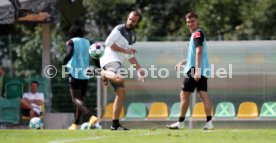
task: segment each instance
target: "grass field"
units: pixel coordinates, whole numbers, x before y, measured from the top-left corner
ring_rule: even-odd
[[[75,131],[63,130],[0,130],[0,143],[85,143],[89,142],[106,143],[175,143],[179,142],[184,143],[276,143],[276,129],[251,129],[223,130],[219,129],[211,131],[195,130],[197,129],[189,130],[190,129],[182,130],[171,130],[159,129],[153,130],[145,129],[143,130],[132,130],[124,132],[120,131],[100,130],[79,130]]]

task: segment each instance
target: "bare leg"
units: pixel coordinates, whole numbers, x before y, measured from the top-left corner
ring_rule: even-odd
[[[180,114],[179,118],[177,122],[170,125],[167,125],[167,128],[172,129],[180,129],[184,128],[184,124],[185,116],[189,106],[189,98],[190,92],[185,91],[181,91],[180,94]]]
[[[29,112],[30,118],[37,117],[38,116],[35,111],[31,110]]]
[[[199,91],[199,95],[202,100],[204,104],[206,116],[212,116],[212,106],[207,93],[206,91]]]
[[[71,94],[72,96],[72,100],[73,102],[79,110],[80,110],[85,114],[87,114],[89,111],[86,106],[84,102],[83,103],[83,98],[81,96],[81,90],[72,90],[70,89]]]
[[[115,73],[111,71],[107,71],[103,70],[101,71],[101,75],[109,80],[110,80],[115,83],[118,84],[124,84],[124,80],[122,76]]]
[[[118,87],[115,92],[116,96],[113,104],[113,120],[118,120],[120,115],[120,113],[122,109],[124,100],[125,90],[123,87]],[[124,80],[122,76],[111,71],[102,70],[101,73],[102,76],[107,79],[116,84],[122,85],[124,84]]]
[[[116,88],[115,91],[116,96],[113,105],[113,113],[111,130],[129,130],[129,129],[122,127],[119,122],[120,114],[123,106],[124,100],[125,90],[123,84],[124,86],[124,80],[122,76],[111,71],[108,71],[102,70],[101,75],[105,78],[109,80],[113,83],[118,85],[120,86]],[[104,84],[106,85],[107,82],[105,80]]]
[[[199,91],[199,95],[202,100],[204,104],[206,116],[206,125],[202,128],[205,130],[213,130],[214,128],[212,121],[212,105],[209,99],[208,95],[206,91]]]
[[[27,110],[29,110],[29,117],[31,118],[39,116],[33,109],[32,105],[31,107],[31,102],[27,99],[26,98],[22,98],[20,101],[21,105],[21,108]]]
[[[121,87],[117,88],[115,92],[116,96],[115,101],[114,99],[113,110],[113,120],[119,119],[121,111],[123,106],[125,91],[125,89]]]
[[[180,102],[181,100],[180,105],[180,117],[185,117],[187,111],[189,106],[189,98],[190,92],[182,91],[180,93]]]
[[[83,101],[83,97],[81,95],[81,90],[77,89],[70,89],[70,93],[71,93],[72,100],[76,107],[75,124],[78,124],[79,121],[81,116],[81,113],[84,113],[86,116],[89,112],[89,111],[86,106],[84,102]]]

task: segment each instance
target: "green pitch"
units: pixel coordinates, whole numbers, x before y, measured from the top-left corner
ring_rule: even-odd
[[[124,132],[120,131],[100,130],[79,130],[75,131],[63,130],[0,130],[0,143],[86,143],[90,142],[99,143],[179,143],[177,142],[186,143],[276,143],[276,129],[239,129],[235,130],[229,129],[206,131],[193,129],[193,130],[185,129],[187,130],[181,130],[151,129],[145,129],[143,130],[132,130]]]

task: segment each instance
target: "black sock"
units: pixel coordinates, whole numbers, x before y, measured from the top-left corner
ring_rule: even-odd
[[[78,125],[80,123],[80,119],[75,119],[74,124]]]
[[[88,121],[90,120],[91,116],[92,116],[94,115],[90,112],[88,112],[85,117],[85,120]]]
[[[179,120],[177,121],[182,122],[185,120],[185,117],[179,117]]]
[[[121,124],[119,124],[119,120],[117,119],[113,120],[112,121],[112,125],[113,127],[117,127]]]
[[[211,119],[212,121],[212,116],[207,116],[207,121],[208,123]]]

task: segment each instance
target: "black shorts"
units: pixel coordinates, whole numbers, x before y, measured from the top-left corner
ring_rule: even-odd
[[[69,76],[69,85],[70,89],[77,89],[83,91],[85,94],[87,89],[88,84],[88,80],[84,80],[78,79],[75,78],[70,75]]]
[[[202,77],[198,80],[200,81],[195,81],[191,74],[190,70],[187,74],[187,75],[184,79],[182,87],[183,92],[184,91],[190,92],[194,92],[194,91],[196,87],[198,91],[206,91],[207,93],[207,87],[208,89],[207,82],[207,78],[203,76],[200,76]]]

